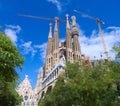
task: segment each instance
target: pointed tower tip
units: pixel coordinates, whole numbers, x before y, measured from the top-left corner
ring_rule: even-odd
[[[50,25],[50,29],[48,38],[52,38],[52,23],[48,24]]]
[[[67,20],[69,15],[70,14],[66,14]]]
[[[49,24],[51,28],[52,24],[52,23]]]
[[[79,37],[78,25],[77,27],[76,18],[77,17],[73,16],[71,17],[72,21],[72,35],[78,35]]]
[[[28,78],[28,75],[25,75],[25,78]]]
[[[72,21],[72,26],[76,26],[76,17],[74,16],[71,17]]]
[[[70,15],[66,14],[66,28],[70,28],[68,17]]]
[[[55,17],[55,26],[54,30],[57,31],[58,31],[58,24],[59,18],[57,17]]]

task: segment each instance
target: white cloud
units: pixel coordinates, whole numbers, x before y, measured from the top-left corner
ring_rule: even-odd
[[[21,27],[19,25],[13,26],[15,25],[6,25],[7,27],[13,29],[14,31],[15,29],[18,34],[21,30]]]
[[[32,42],[31,41],[25,42],[19,46],[23,49],[23,53],[26,54],[27,54],[31,53],[33,57],[35,54],[36,52],[37,54],[37,50],[34,49],[34,47],[32,47]]]
[[[58,11],[61,11],[62,7],[61,3],[57,0],[47,0],[47,1],[52,3],[57,7]]]
[[[98,33],[94,30],[93,29],[91,36],[89,37],[85,36],[83,31],[81,31],[79,39],[81,47],[82,54],[85,54],[86,56],[90,56],[92,60],[93,59],[95,55],[97,58],[100,58],[100,54],[101,56],[102,54],[105,59],[105,56],[102,41],[101,43],[101,38]],[[115,55],[111,50],[114,45],[115,45],[117,41],[120,41],[120,27],[109,27],[104,31],[103,32],[104,38],[107,49],[110,57],[112,57],[113,60],[115,56]]]
[[[67,6],[70,2],[70,0],[66,0],[62,1],[58,0],[47,0],[47,2],[49,2],[55,5],[56,6],[58,11],[61,12],[61,11],[65,11]],[[63,10],[63,8],[64,8],[64,9]]]
[[[5,31],[4,31],[7,36],[11,39],[14,44],[16,44],[16,43],[18,39],[17,34],[19,34],[21,30],[21,27],[19,25],[13,26],[15,25],[6,25],[6,27]]]
[[[40,45],[34,45],[34,48],[39,49],[41,61],[42,60],[44,63],[46,54],[47,43],[44,43]]]
[[[5,34],[11,39],[13,43],[16,43],[17,42],[17,38],[16,33],[14,30],[10,29],[5,29]]]
[[[31,54],[33,55],[31,56],[36,56],[34,55],[39,54],[40,57],[37,57],[41,59],[41,62],[45,63],[43,62],[45,62],[45,58],[46,54],[47,43],[44,43],[40,45],[34,45],[33,46],[32,41],[26,41],[28,42],[21,41],[22,43],[20,46],[20,48],[23,50],[21,50],[24,55]]]

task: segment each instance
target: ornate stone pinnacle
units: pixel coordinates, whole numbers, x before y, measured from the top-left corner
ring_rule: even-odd
[[[70,28],[68,17],[70,15],[66,14],[66,28]]]
[[[52,23],[50,22],[49,26],[50,24],[50,27],[52,27]]]
[[[66,17],[68,21],[68,18],[69,14],[66,14]]]
[[[48,24],[50,25],[50,29],[48,38],[52,38],[52,23]]]
[[[58,29],[58,24],[57,26],[59,19],[58,17],[55,17],[55,31],[59,30]]]
[[[76,26],[76,17],[74,16],[71,17],[72,21],[72,26]]]
[[[72,21],[72,35],[78,35],[79,36],[78,28],[76,22],[76,17],[74,16],[71,17]]]
[[[55,17],[55,22],[58,22],[59,18],[57,17]]]
[[[28,75],[25,75],[26,78],[28,78]]]

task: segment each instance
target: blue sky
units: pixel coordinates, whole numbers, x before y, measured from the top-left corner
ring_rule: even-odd
[[[79,27],[80,35],[79,40],[81,45],[82,53],[86,55],[91,57],[92,60],[94,56],[95,55],[98,59],[100,54],[104,55],[103,52],[103,47],[101,43],[101,39],[99,37],[98,32],[98,28],[96,22],[87,18],[85,18],[74,12],[72,11],[75,9],[82,11],[92,16],[97,17],[98,17],[106,23],[102,25],[103,33],[103,34],[105,38],[107,48],[111,57],[114,58],[114,53],[111,53],[111,48],[116,42],[120,40],[120,0],[10,0],[0,0],[0,24],[3,28],[1,30],[5,32],[12,40],[14,44],[18,47],[21,53],[21,55],[25,57],[25,61],[23,65],[23,69],[21,72],[17,70],[20,76],[21,80],[23,80],[25,76],[25,74],[28,74],[33,87],[35,87],[36,82],[37,78],[37,75],[44,63],[45,54],[47,38],[48,38],[49,26],[50,21],[41,20],[23,17],[18,16],[18,14],[25,14],[38,16],[50,18],[54,18],[56,16],[60,18],[61,19],[65,19],[65,15],[67,12],[70,16],[69,19],[74,14],[77,18],[77,22]],[[66,38],[65,37],[65,28],[66,24],[64,23],[60,23],[59,26],[59,31],[60,41],[61,41]],[[53,30],[54,28],[54,21],[53,23]]]

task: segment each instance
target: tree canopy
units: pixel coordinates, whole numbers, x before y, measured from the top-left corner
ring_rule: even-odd
[[[12,42],[4,33],[0,33],[0,106],[15,106],[13,105],[18,104],[21,100],[21,98],[20,98],[15,90],[16,84],[17,86],[17,81],[19,78],[19,77],[16,71],[16,67],[20,68],[21,69],[22,69],[22,65],[24,61],[24,59],[20,54],[19,50],[17,48]]]
[[[117,52],[117,53],[116,57],[119,58],[120,58],[120,45],[117,45],[113,47],[113,50]]]
[[[116,63],[111,61],[99,61],[97,66],[93,67],[88,66],[84,66],[80,64],[76,63],[72,64],[68,63],[66,66],[65,73],[60,75],[56,84],[52,91],[44,96],[44,98],[39,102],[39,106],[118,106],[119,102],[120,90],[120,63]]]

